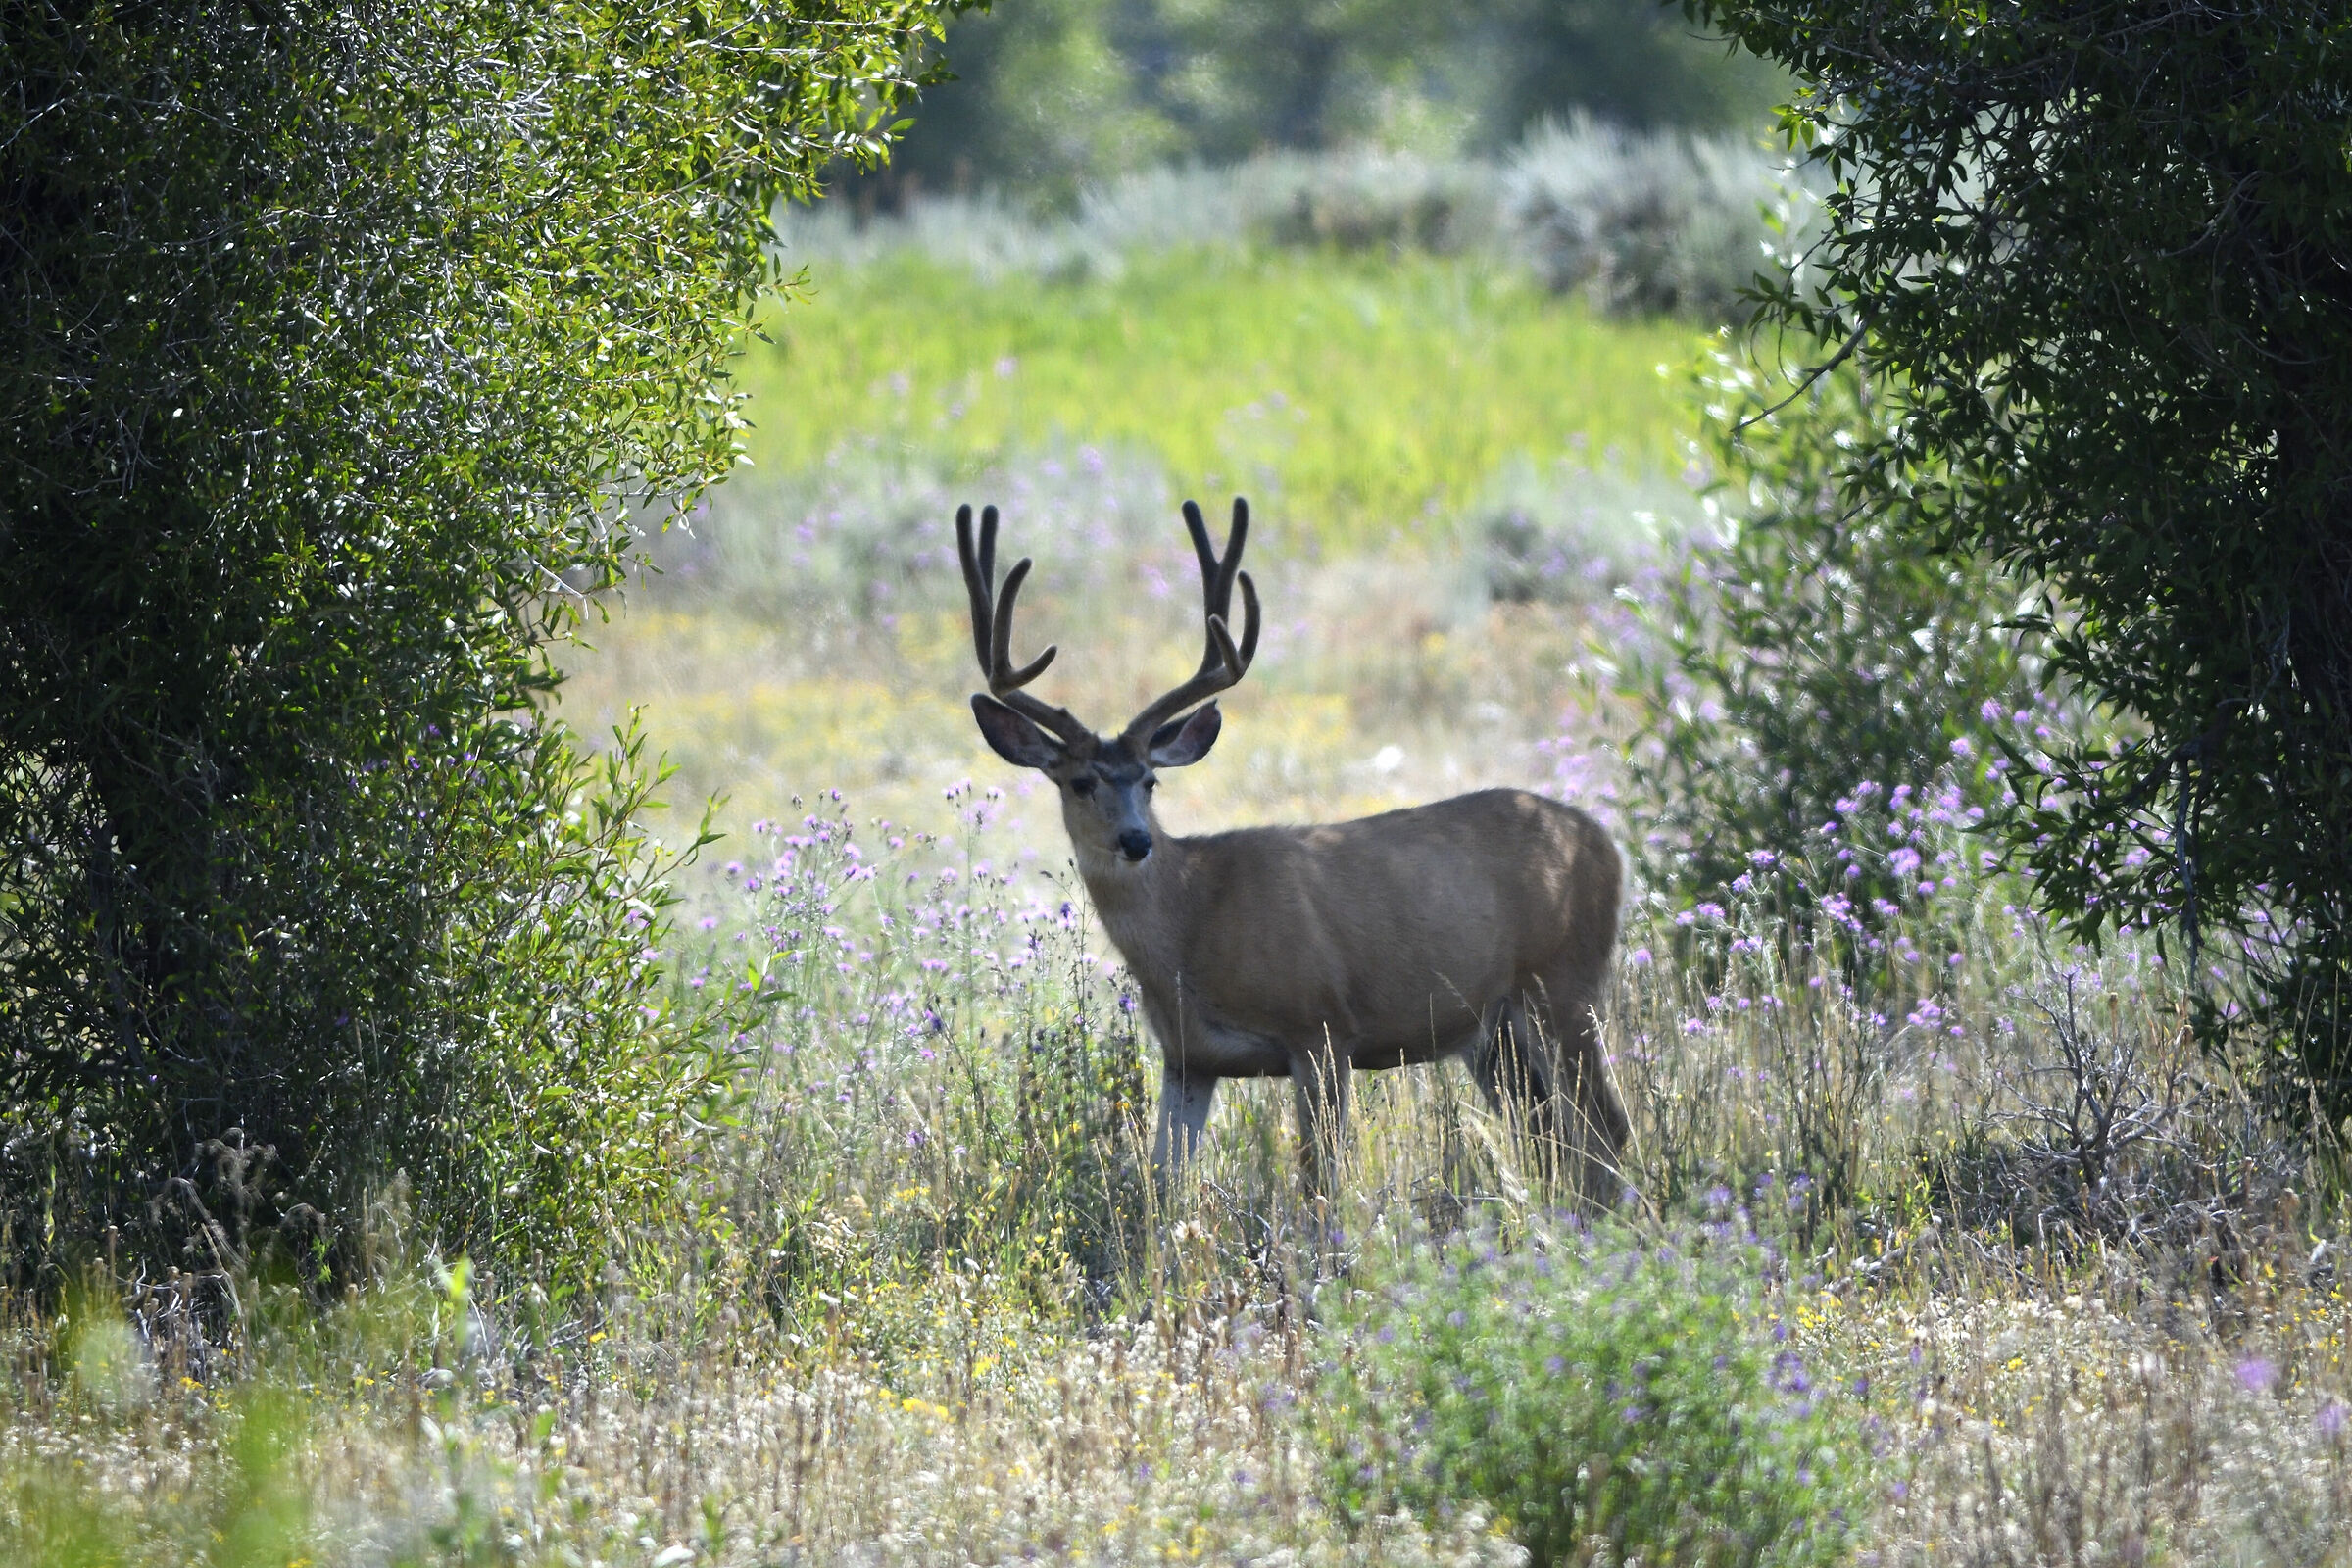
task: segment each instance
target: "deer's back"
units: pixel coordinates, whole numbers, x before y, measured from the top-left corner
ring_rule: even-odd
[[[1283,1035],[1329,1026],[1403,1051],[1469,1025],[1486,1003],[1556,963],[1565,950],[1582,950],[1595,966],[1605,962],[1615,938],[1622,874],[1616,851],[1599,826],[1580,810],[1525,792],[1494,789],[1337,824],[1245,829],[1187,842],[1187,880],[1199,880],[1198,916],[1182,936],[1183,967],[1195,993],[1233,1024]]]

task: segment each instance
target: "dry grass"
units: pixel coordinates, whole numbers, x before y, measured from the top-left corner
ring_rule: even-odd
[[[1213,760],[1169,783],[1161,807],[1175,831],[1363,814],[1468,789],[1549,780],[1563,727],[1590,727],[1583,696],[1567,667],[1585,654],[1586,612],[1576,605],[1484,605],[1457,561],[1409,558],[1260,566],[1270,624],[1248,686],[1225,701],[1230,725]],[[961,606],[919,604],[884,620],[801,605],[767,617],[689,591],[645,588],[572,659],[561,713],[576,726],[604,732],[641,704],[654,742],[680,770],[667,795],[680,808],[724,793],[728,826],[788,814],[790,799],[839,788],[866,815],[921,824],[935,814],[943,787],[966,779],[1002,786],[1026,804],[1037,782],[1003,765],[978,743],[967,703],[979,683]],[[1106,594],[1057,584],[1063,564],[1047,556],[1021,608],[1023,646],[1058,643],[1063,653],[1039,689],[1106,730],[1189,672],[1200,655],[1194,592]],[[1058,864],[1058,818],[1025,811],[1015,836]],[[1183,540],[1171,516],[1169,546]]]
[[[701,1139],[670,1223],[611,1239],[616,1264],[597,1290],[550,1301],[539,1280],[470,1280],[409,1238],[387,1199],[372,1282],[319,1312],[260,1269],[228,1280],[93,1278],[63,1313],[0,1301],[0,1562],[35,1564],[547,1563],[1498,1562],[1521,1554],[1473,1497],[1446,1520],[1347,1519],[1331,1503],[1314,1421],[1333,1304],[1417,1237],[1482,1226],[1521,1241],[1550,1223],[1510,1140],[1453,1066],[1373,1075],[1361,1088],[1345,1197],[1328,1215],[1302,1208],[1286,1084],[1232,1085],[1192,1181],[1162,1195],[1143,1171],[1146,1052],[1067,877],[1051,805],[983,752],[964,707],[971,656],[952,575],[898,579],[887,614],[839,573],[797,584],[788,571],[760,585],[647,587],[572,664],[564,713],[591,728],[638,704],[682,769],[673,800],[728,789],[731,838],[695,871],[675,963],[683,984],[730,982],[748,954],[770,956],[781,993],[765,1029],[739,1044],[741,1097]],[[2290,1141],[2231,1070],[2186,1046],[2174,975],[2144,950],[2076,955],[2012,907],[2017,891],[1958,874],[1899,928],[1889,979],[1856,996],[1838,961],[1785,957],[1778,910],[1737,907],[1686,923],[1644,902],[1630,910],[1610,1039],[1637,1126],[1626,1226],[1654,1228],[1741,1207],[1776,1250],[1753,1333],[1788,1336],[1876,1443],[1860,1561],[1915,1564],[2352,1562],[2352,1319],[2336,1272],[2347,1214],[2341,1151]],[[1492,605],[1475,570],[1434,543],[1332,560],[1270,535],[1256,546],[1270,627],[1218,752],[1164,792],[1178,829],[1355,813],[1493,782],[1556,787],[1604,805],[1585,760],[1608,733],[1574,678],[1606,598]],[[1021,645],[1063,644],[1049,695],[1106,724],[1198,659],[1181,537],[1159,494],[1132,548],[1089,557],[1043,544]],[[2124,1114],[2086,1126],[2083,1096]]]
[[[651,1239],[660,1267],[612,1277],[596,1299],[545,1310],[524,1281],[481,1293],[403,1250],[388,1214],[382,1282],[319,1319],[251,1281],[232,1352],[203,1351],[170,1289],[82,1304],[62,1320],[16,1319],[4,1457],[13,1561],[537,1562],[1511,1561],[1516,1549],[1472,1503],[1445,1524],[1343,1519],[1328,1503],[1313,1424],[1330,1294],[1355,1288],[1318,1268],[1280,1085],[1249,1085],[1223,1102],[1198,1180],[1163,1201],[1135,1173],[1135,1122],[1082,1114],[1017,1075],[1046,1037],[1088,1016],[1106,1054],[1139,1049],[1085,940],[1013,880],[973,889],[969,922],[860,962],[884,913],[918,922],[934,879],[885,900],[896,867],[935,863],[912,843],[800,985],[809,1004],[758,1044],[763,1079],[707,1155],[732,1229]],[[1874,1507],[1856,1543],[1865,1562],[2342,1562],[2352,1509],[2347,1310],[2331,1257],[2343,1213],[2327,1166],[2288,1157],[2226,1072],[2184,1054],[2173,998],[2144,963],[2054,971],[2040,940],[1983,899],[1964,962],[1926,988],[1950,1005],[1932,1025],[1874,1022],[1865,1005],[1740,942],[1763,912],[1735,910],[1682,966],[1658,957],[1693,931],[1637,913],[1613,1028],[1640,1127],[1630,1178],[1665,1211],[1741,1202],[1781,1250],[1757,1332],[1784,1332],[1875,1434]],[[1450,1066],[1367,1079],[1339,1222],[1363,1275],[1417,1230],[1544,1223],[1508,1139]],[[2071,981],[2076,1030],[2136,1049],[2139,1087],[2184,1083],[2181,1115],[2112,1160],[2105,1219],[2071,1204],[2068,1167],[2031,1161]],[[926,972],[946,1028],[910,1035],[872,1021],[877,989]],[[766,911],[791,918],[855,862],[816,842]],[[1087,1184],[1126,1194],[1132,1212],[1105,1215]],[[2005,1157],[2002,1202],[1970,1173]],[[2185,1204],[2203,1217],[2183,1230],[2153,1223]]]
[[[1002,1562],[1027,1560],[1509,1561],[1516,1553],[1472,1507],[1437,1533],[1403,1518],[1353,1528],[1327,1511],[1297,1410],[1316,1396],[1298,1298],[1236,1300],[1078,1331],[1001,1300],[1006,1281],[958,1270],[897,1302],[894,1315],[926,1321],[946,1357],[937,1371],[883,1378],[854,1356],[724,1328],[682,1347],[643,1325],[614,1329],[596,1350],[547,1361],[555,1388],[476,1372],[438,1392],[420,1358],[369,1389],[313,1391],[278,1438],[288,1456],[257,1475],[236,1461],[258,1423],[291,1419],[248,1391],[221,1411],[195,1390],[151,1396],[127,1415],[68,1377],[13,1411],[8,1455],[18,1508],[45,1509],[53,1543],[78,1509],[100,1515],[107,1550],[15,1551],[12,1561],[717,1561]],[[2039,1281],[1981,1258],[1880,1286],[1790,1288],[1785,1308],[1817,1367],[1859,1381],[1883,1428],[1878,1508],[1861,1533],[1863,1560],[1918,1562],[2338,1562],[2351,1494],[2341,1434],[2346,1323],[2340,1294],[2285,1277],[2265,1257],[2251,1282],[2217,1298],[2155,1299],[2134,1270]]]

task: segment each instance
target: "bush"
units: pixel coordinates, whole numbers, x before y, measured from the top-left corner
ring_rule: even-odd
[[[1598,308],[1615,313],[1681,313],[1728,320],[1772,248],[1800,242],[1814,206],[1783,165],[1740,136],[1629,133],[1581,120],[1568,126],[1544,125],[1499,160],[1447,158],[1367,149],[1262,153],[1226,165],[1173,166],[1134,172],[1082,190],[1066,214],[1036,215],[990,191],[908,202],[896,217],[866,220],[839,203],[786,215],[781,225],[793,257],[852,266],[908,249],[993,279],[1010,274],[1064,280],[1120,273],[1130,256],[1172,249],[1296,246],[1486,254],[1528,262],[1554,292],[1582,289]]]
[[[1836,505],[1830,472],[1837,454],[1883,413],[1852,376],[1824,380],[1809,399],[1743,430],[1719,414],[1719,443],[1729,477],[1716,493],[1716,534],[1638,592],[1638,623],[1618,645],[1617,691],[1633,704],[1638,732],[1625,753],[1636,852],[1652,886],[1685,903],[1761,884],[1779,888],[1789,909],[1809,909],[1815,890],[1838,889],[1873,926],[1872,909],[1912,901],[1921,866],[1882,833],[1930,806],[1978,821],[2009,796],[2010,748],[2033,752],[2066,716],[2036,691],[2039,662],[2005,622],[2020,609],[2021,591],[1983,563],[1915,551],[1882,520],[1849,515]],[[1838,855],[1867,826],[1859,852]],[[1723,387],[1737,408],[1741,386]]]
[[[1661,474],[1631,477],[1613,464],[1594,466],[1564,460],[1543,468],[1522,455],[1502,464],[1463,514],[1463,533],[1471,555],[1470,564],[1489,599],[1503,603],[1571,603],[1598,601],[1653,572],[1670,540],[1679,541],[1694,525],[1695,500],[1687,484]]]
[[[1580,118],[1570,123],[1542,125],[1507,159],[1502,199],[1509,228],[1540,273],[1556,292],[1584,287],[1605,311],[1678,312],[1723,320],[1740,313],[1740,298],[1779,242],[1793,246],[1813,214],[1813,200],[1791,182],[1791,174],[1761,149],[1732,137],[1629,133]]]
[[[1148,251],[1288,246],[1406,249],[1443,255],[1490,246],[1500,237],[1496,172],[1489,164],[1354,148],[1325,153],[1270,152],[1223,165],[1177,165],[1139,171],[1082,189],[1066,213],[1033,214],[995,192],[936,196],[906,204],[894,217],[865,220],[838,201],[783,215],[781,226],[794,255],[853,266],[905,250],[962,267],[991,281],[1008,274],[1061,280],[1120,275],[1128,257]]]
[[[2352,1110],[2352,579],[2341,499],[2352,486],[2352,310],[2336,280],[2352,272],[2351,195],[2339,142],[2352,52],[2333,6],[2157,7],[2117,27],[2120,13],[2054,0],[2025,0],[1963,26],[1928,0],[1859,9],[1836,0],[1699,0],[1690,11],[1801,75],[1784,126],[1835,189],[1814,256],[1819,285],[1773,291],[1766,314],[1817,366],[1864,355],[1901,410],[1863,433],[1835,470],[1837,500],[1909,553],[1969,551],[2050,587],[2072,613],[2047,641],[2053,671],[2128,717],[2138,733],[2056,748],[2044,781],[2009,825],[2042,906],[2085,941],[2120,926],[2180,924],[2195,971],[2202,933],[2244,956],[2245,1009],[2204,998],[2209,1032],[2239,1010],[2278,1047],[2281,1096],[2332,1125]]]
[[[647,783],[628,745],[605,770],[539,710],[558,684],[546,651],[619,575],[633,533],[729,469],[739,423],[722,379],[769,263],[767,212],[835,156],[870,156],[925,10],[731,0],[704,19],[733,42],[573,4],[447,8],[307,0],[288,9],[44,7],[10,22],[0,79],[0,1244],[35,1272],[110,1234],[156,1265],[220,1271],[272,1230],[316,1253],[372,1185],[402,1169],[445,1246],[592,1264],[611,1244],[612,1218],[664,1190],[660,1147],[700,1078],[660,956],[662,899],[633,816]]]
[[[1647,1246],[1622,1229],[1541,1231],[1516,1251],[1483,1244],[1445,1251],[1419,1248],[1348,1302],[1334,1333],[1324,1419],[1329,1482],[1344,1511],[1358,1521],[1403,1508],[1428,1517],[1483,1502],[1542,1565],[1587,1560],[1600,1543],[1609,1561],[1756,1565],[1830,1562],[1841,1557],[1851,1511],[1863,1500],[1858,1432],[1837,1396],[1818,1387],[1769,1308],[1768,1284],[1779,1258],[1744,1230],[1744,1212]]]

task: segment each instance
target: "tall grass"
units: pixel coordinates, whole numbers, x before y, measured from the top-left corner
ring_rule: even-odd
[[[636,1240],[594,1300],[537,1298],[529,1280],[482,1281],[413,1254],[396,1258],[397,1206],[385,1208],[391,1267],[323,1316],[294,1309],[288,1287],[238,1281],[240,1307],[194,1335],[181,1281],[94,1282],[64,1319],[12,1319],[0,1541],[13,1562],[1512,1561],[1511,1455],[1461,1424],[1439,1491],[1417,1482],[1367,1508],[1329,1447],[1330,1378],[1380,1325],[1344,1306],[1358,1290],[1422,1279],[1428,1238],[1489,1236],[1508,1256],[1545,1252],[1562,1296],[1536,1273],[1497,1296],[1495,1334],[1517,1314],[1604,1304],[1574,1321],[1579,1354],[1662,1396],[1697,1374],[1628,1330],[1679,1300],[1626,1280],[1623,1250],[1676,1243],[1630,1208],[1588,1249],[1558,1233],[1499,1127],[1452,1066],[1368,1077],[1335,1216],[1307,1215],[1281,1085],[1235,1086],[1195,1180],[1164,1193],[1145,1175],[1142,1045],[1080,909],[1049,876],[1004,860],[1001,801],[961,793],[929,831],[876,824],[826,799],[705,872],[713,924],[679,956],[681,982],[769,991],[768,1023],[737,1043],[738,1094],[696,1152],[673,1233]],[[2278,1146],[2224,1065],[2190,1056],[2177,1026],[2180,993],[2150,956],[2123,949],[2097,965],[2002,906],[2004,889],[1965,878],[1936,907],[1898,916],[1894,943],[1933,959],[1870,991],[1769,941],[1773,911],[1635,911],[1610,1037],[1638,1124],[1629,1181],[1660,1212],[1742,1239],[1713,1268],[1708,1327],[1851,1464],[1853,1547],[1883,1561],[2333,1560],[2351,1519],[2349,1317],[2331,1264],[2344,1216],[2333,1169]],[[1579,1562],[1611,1540],[1671,1540],[1742,1520],[1737,1486],[1680,1514],[1641,1466],[1667,1461],[1639,1421],[1592,1428],[1598,1461],[1555,1454],[1595,1501],[1592,1540],[1545,1537]],[[2163,1098],[2145,1136],[2061,1137],[2069,1095]],[[1526,1398],[1586,1398],[1567,1366],[1530,1359],[1516,1385]],[[1421,1443],[1396,1362],[1399,1424],[1379,1427],[1408,1466]],[[1349,1273],[1329,1272],[1327,1226],[1347,1236]]]

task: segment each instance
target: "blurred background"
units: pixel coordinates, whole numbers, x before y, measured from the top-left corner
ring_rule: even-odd
[[[1049,870],[1061,862],[1058,822],[1029,819],[1030,788],[981,748],[964,701],[975,684],[951,528],[958,502],[1004,506],[1007,553],[1039,559],[1016,641],[1063,649],[1042,691],[1108,729],[1198,659],[1200,602],[1177,504],[1195,496],[1220,520],[1238,493],[1256,509],[1249,559],[1266,594],[1267,641],[1215,756],[1161,797],[1179,830],[1356,813],[1497,782],[1549,789],[1607,813],[1614,784],[1607,681],[1640,581],[1676,571],[1683,545],[1721,507],[1700,434],[1703,367],[1726,349],[1750,277],[1802,238],[1808,200],[1769,138],[1777,74],[1642,0],[1419,5],[1394,0],[1017,0],[959,18],[891,165],[782,218],[782,265],[806,292],[772,310],[740,366],[747,461],[691,522],[652,543],[654,568],[573,657],[563,712],[599,731],[637,709],[678,769],[673,804],[724,796],[723,826],[789,814],[793,799],[842,789],[861,818],[936,826],[947,788],[966,779],[1012,792],[1006,826]]]
[[[1314,151],[1370,146],[1433,157],[1498,157],[1546,121],[1583,114],[1625,128],[1757,132],[1784,89],[1776,68],[1698,34],[1677,7],[1639,0],[1477,0],[1436,5],[1404,0],[1011,0],[992,10],[969,12],[950,29],[944,56],[956,79],[932,89],[888,170],[850,188],[855,197],[893,208],[921,195],[1004,189],[1030,207],[1066,207],[1089,185],[1174,162],[1226,164],[1275,150]]]

